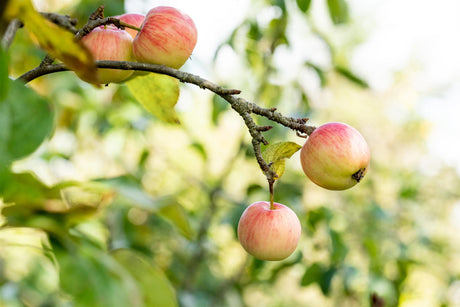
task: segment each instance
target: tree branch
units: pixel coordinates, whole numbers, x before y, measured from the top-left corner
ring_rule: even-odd
[[[67,15],[62,15],[54,13],[46,13],[42,12],[41,15],[50,21],[64,28],[73,33],[77,33],[77,29],[75,27],[77,20]],[[3,36],[2,41],[2,47],[6,50],[8,50],[13,40],[18,29],[23,26],[23,22],[20,19],[16,18],[11,20]]]
[[[84,36],[88,34],[94,29],[100,26],[111,24],[121,29],[130,28],[135,30],[140,31],[140,28],[137,27],[126,23],[121,21],[118,19],[114,17],[105,17],[107,18],[97,19],[90,19],[76,34],[76,39],[80,39]]]
[[[242,98],[235,96],[242,92],[237,89],[231,89],[225,88],[201,77],[196,75],[161,65],[124,61],[96,61],[97,67],[102,68],[144,71],[167,75],[177,79],[184,83],[189,83],[210,91],[220,96],[227,101],[236,112],[242,117],[244,122],[247,127],[252,138],[252,144],[257,161],[261,169],[264,173],[269,183],[273,183],[276,176],[275,172],[271,169],[269,164],[263,158],[261,152],[261,143],[267,146],[268,142],[264,137],[262,132],[269,130],[272,126],[261,126],[257,125],[251,115],[253,113],[267,118],[304,135],[310,135],[316,127],[306,125],[307,118],[300,118],[287,117],[283,115],[274,108],[267,109],[259,106]],[[20,80],[26,83],[44,75],[69,70],[62,64],[49,64],[47,65],[41,65],[27,72],[18,78]]]
[[[315,127],[306,125],[308,118],[300,118],[300,119],[284,116],[273,108],[267,109],[259,106],[242,98],[234,96],[241,93],[241,90],[224,88],[212,82],[195,75],[165,66],[159,65],[125,61],[96,61],[97,67],[102,68],[145,71],[167,75],[177,79],[184,83],[189,83],[211,91],[225,99],[231,106],[242,118],[249,131],[252,138],[252,144],[257,161],[261,169],[265,175],[271,188],[277,175],[271,168],[269,164],[263,159],[261,151],[261,143],[268,146],[268,142],[264,137],[262,133],[271,129],[271,126],[261,126],[257,125],[251,115],[253,113],[267,118],[284,126],[296,131],[297,135],[305,137],[312,133]],[[114,17],[110,17],[104,18],[103,10],[105,6],[100,6],[90,16],[87,23],[78,31],[74,28],[76,21],[67,16],[63,16],[56,14],[44,14],[44,16],[53,22],[64,27],[75,34],[75,38],[78,40],[89,33],[95,28],[103,25],[112,24],[117,27],[123,29],[127,27],[135,29],[139,31],[140,29],[136,27],[125,23]],[[46,56],[39,66],[22,75],[18,79],[26,83],[46,74],[69,70],[62,64],[51,64],[55,61],[52,57]]]
[[[15,18],[16,19],[11,20],[6,30],[1,42],[2,46],[3,49],[8,50],[16,34],[17,30],[23,26],[23,24],[19,19]]]
[[[50,13],[42,12],[40,14],[47,19],[55,24],[60,26],[75,34],[79,31],[77,30],[76,26],[78,22],[78,20],[67,15],[63,15],[54,13]]]

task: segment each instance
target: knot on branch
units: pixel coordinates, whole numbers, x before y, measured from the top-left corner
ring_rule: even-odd
[[[103,19],[104,17],[104,10],[105,6],[104,5],[100,5],[90,16],[89,19],[90,21],[99,19]]]
[[[273,128],[273,126],[265,125],[267,126],[256,126],[256,130],[262,132],[267,131]]]
[[[66,29],[74,34],[78,31],[75,26],[77,25],[78,21],[76,18],[73,18],[68,15],[62,15],[54,13],[49,13],[41,12],[40,14],[47,19],[57,25],[62,27]]]
[[[296,121],[296,122],[303,125],[306,124],[309,119],[310,118],[299,118],[294,120]]]

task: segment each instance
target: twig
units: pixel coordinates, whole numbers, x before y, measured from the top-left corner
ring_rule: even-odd
[[[13,40],[18,29],[22,27],[24,25],[23,24],[19,19],[15,18],[16,19],[11,20],[6,30],[1,42],[3,50],[8,50]]]
[[[105,18],[92,20],[90,19],[76,34],[76,39],[80,39],[84,36],[88,34],[94,29],[100,26],[111,24],[121,29],[130,28],[135,30],[140,31],[140,28],[137,27],[126,23],[121,21],[118,19],[114,17],[107,17]]]
[[[88,21],[85,25],[81,30],[77,30],[75,26],[79,21],[67,15],[63,15],[52,13],[41,13],[41,15],[56,24],[68,30],[74,34],[76,39],[79,40],[84,36],[88,34],[95,28],[103,25],[112,24],[122,29],[126,27],[134,29],[139,31],[139,28],[125,23],[116,18],[112,17],[104,18],[104,6],[102,5],[95,10],[90,16]],[[51,55],[47,54],[40,64],[41,67],[47,66],[53,63],[55,59]]]
[[[104,17],[104,10],[105,6],[104,5],[100,5],[89,17],[89,21],[99,19],[103,19]]]
[[[47,19],[55,24],[60,26],[75,34],[76,34],[78,30],[75,26],[77,25],[78,21],[78,20],[67,15],[63,15],[54,13],[49,13],[41,12],[40,14]]]
[[[96,61],[97,67],[102,68],[129,70],[134,70],[152,72],[167,75],[175,78],[184,83],[194,84],[203,89],[207,89],[219,95],[235,95],[240,93],[242,91],[235,89],[227,89],[213,83],[198,76],[162,65],[151,64],[125,61]],[[21,75],[18,79],[26,83],[27,83],[37,78],[48,74],[65,71],[69,71],[68,70],[63,63],[49,65],[39,66]]]

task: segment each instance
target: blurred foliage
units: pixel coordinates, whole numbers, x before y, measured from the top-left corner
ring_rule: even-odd
[[[169,123],[180,123],[174,108],[177,102],[179,95],[179,81],[176,79],[165,75],[153,74],[149,74],[144,76],[138,76],[127,82],[127,86],[132,94],[145,108],[159,119]]]
[[[275,185],[275,200],[291,207],[300,216],[303,232],[297,251],[283,262],[259,261],[247,255],[237,241],[236,230],[240,215],[249,203],[268,198],[268,186],[254,158],[248,134],[241,121],[224,101],[198,88],[182,87],[177,110],[182,125],[168,125],[151,116],[136,100],[126,85],[111,85],[100,90],[82,82],[71,73],[61,73],[39,78],[27,87],[12,81],[0,84],[1,149],[0,188],[0,306],[369,306],[373,292],[385,300],[385,306],[455,306],[459,301],[460,251],[458,245],[458,221],[452,218],[454,210],[459,210],[460,178],[454,170],[430,165],[425,143],[429,126],[417,113],[408,97],[414,97],[413,89],[403,80],[383,94],[376,93],[346,66],[353,44],[338,49],[333,38],[339,34],[352,37],[355,26],[345,1],[253,1],[247,17],[233,32],[227,41],[216,49],[216,75],[227,75],[227,71],[218,72],[220,53],[230,49],[234,56],[232,65],[244,67],[234,79],[222,79],[224,83],[243,90],[245,97],[263,106],[275,106],[286,115],[310,118],[314,126],[329,121],[344,121],[360,130],[368,141],[372,154],[370,170],[363,181],[352,189],[341,192],[326,191],[310,183],[301,171],[298,152],[283,161],[284,175]],[[7,55],[0,52],[0,80],[5,80],[5,64],[8,56],[9,75],[16,76],[38,65],[44,55],[20,29]],[[286,68],[296,44],[294,33],[300,27],[305,40],[313,39],[324,48],[328,62],[308,57],[301,59],[301,65]],[[287,129],[277,126],[265,134],[270,143],[293,142],[302,145],[303,140]],[[83,20],[97,7],[94,1],[72,2],[65,13]],[[322,4],[330,16],[330,27],[319,29],[314,20],[315,7]],[[115,1],[105,7],[120,14],[124,3]],[[397,118],[391,116],[396,108],[402,115]],[[268,120],[257,118],[260,124],[272,124]]]
[[[35,10],[31,0],[22,0],[9,3],[4,18],[11,19],[20,18],[33,39],[52,57],[64,63],[68,68],[72,70],[81,78],[89,83],[98,84],[98,76],[96,66],[92,55],[87,48],[82,45],[81,42],[74,39],[74,34],[60,27],[49,21]]]
[[[5,89],[6,97],[4,97],[0,106],[0,129],[2,132],[0,138],[0,164],[6,164],[24,157],[35,151],[45,138],[50,135],[54,125],[54,114],[51,106],[49,102],[41,97],[18,81],[14,81],[7,79]]]

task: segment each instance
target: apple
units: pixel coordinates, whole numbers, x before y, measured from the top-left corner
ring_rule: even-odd
[[[136,27],[141,28],[143,22],[145,18],[145,16],[141,14],[133,13],[128,13],[120,15],[114,17],[125,23],[132,25]],[[139,31],[129,28],[125,27],[125,31],[126,31],[131,35],[133,39],[135,38],[138,32]]]
[[[107,60],[128,61],[132,61],[132,44],[133,38],[125,31],[112,26],[102,26],[94,29],[88,34],[81,39],[82,43],[88,48],[93,55],[95,60]],[[121,82],[127,79],[134,72],[129,70],[105,69],[98,69],[100,84],[106,84],[114,82]]]
[[[128,24],[141,28],[143,22],[145,18],[145,16],[141,14],[135,13],[128,13],[120,15],[114,17]],[[149,72],[147,71],[139,71],[137,70],[133,72],[133,74],[126,81],[134,78],[138,76],[143,76],[149,74]],[[125,27],[125,31],[126,31],[131,35],[133,39],[135,38],[139,31],[129,28]]]
[[[287,206],[277,203],[273,203],[273,208],[270,208],[270,203],[266,201],[260,201],[252,204],[245,209],[239,221],[238,228],[238,239],[245,250],[256,258],[262,260],[272,261],[281,260],[286,258],[293,253],[297,246],[301,232],[301,227],[300,222],[296,214]]]
[[[197,30],[193,21],[189,16],[172,7],[162,6],[151,9],[146,15],[140,31],[135,38],[133,42],[133,53],[136,60],[140,62],[165,65],[177,69],[183,66],[192,53],[197,41]]]
[[[344,190],[354,186],[362,179],[367,172],[370,160],[370,149],[364,137],[354,128],[344,123],[332,122],[320,126],[313,131],[306,141],[301,150],[300,157],[303,170],[310,180],[322,187],[331,190]]]

